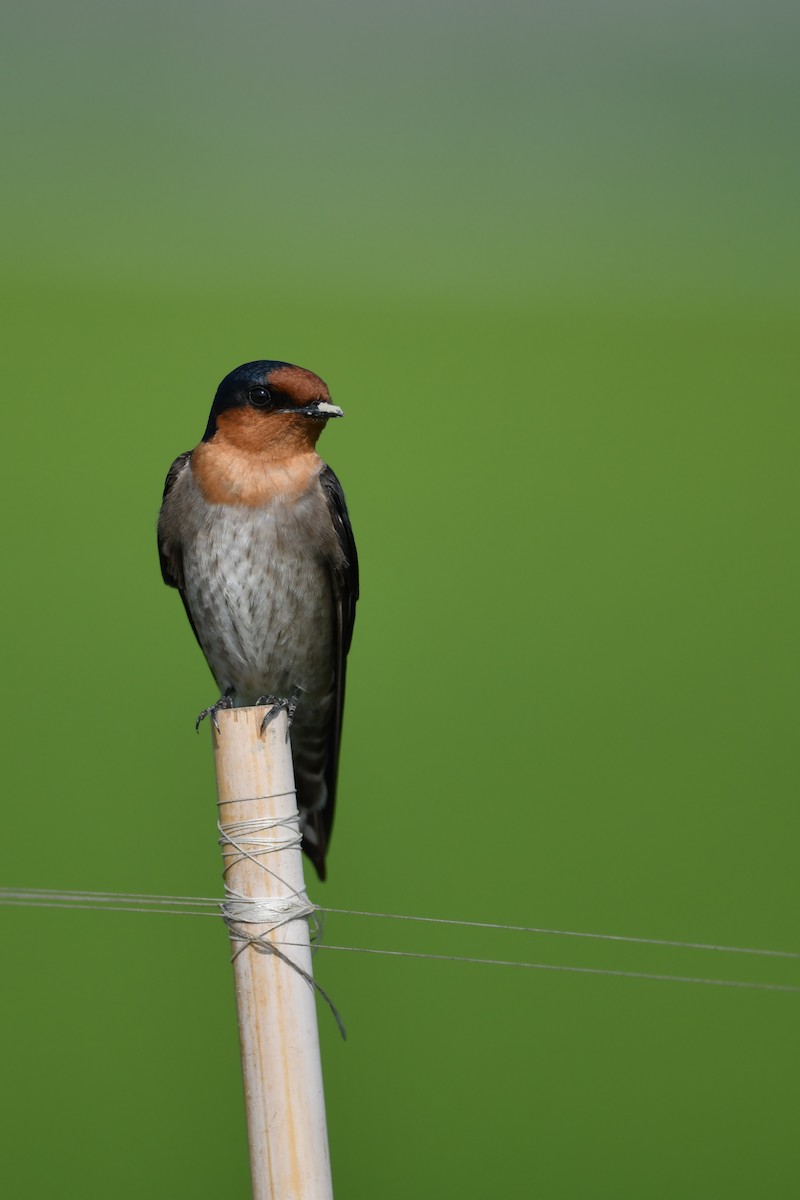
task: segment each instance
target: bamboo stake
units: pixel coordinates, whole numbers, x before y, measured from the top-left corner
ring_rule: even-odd
[[[232,930],[234,969],[254,1200],[333,1200],[315,998],[310,984],[284,960],[254,945],[236,939]],[[297,832],[297,809],[286,713],[278,713],[262,736],[260,729],[266,708],[227,709],[218,713],[220,732],[212,730],[222,828],[240,822],[287,820],[287,824],[256,834],[230,833],[245,854],[223,843],[227,888],[241,896],[289,900],[305,894],[300,846],[263,852],[254,841],[286,838]],[[236,924],[247,935],[277,942],[302,943],[299,947],[281,946],[279,951],[310,976],[312,968],[307,919],[300,918],[271,931],[269,924]]]

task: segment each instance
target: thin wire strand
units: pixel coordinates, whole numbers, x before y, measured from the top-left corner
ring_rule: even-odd
[[[31,903],[36,904],[39,899],[53,899],[115,901],[121,903],[138,900],[143,900],[166,906],[182,904],[218,907],[222,901],[221,897],[213,898],[186,896],[170,896],[145,893],[127,893],[18,888],[0,888],[0,904],[6,896],[21,899],[30,898]],[[95,906],[101,908],[105,907],[105,903],[100,903]]]
[[[321,911],[346,915],[446,925],[469,928],[478,928],[597,940],[601,940],[659,946],[735,953],[742,954],[800,959],[800,952],[744,947],[687,941],[558,929],[433,917],[410,916],[405,914],[384,913],[336,908],[325,906]]]
[[[378,919],[402,921],[468,928],[474,928],[636,944],[782,958],[799,960],[800,952],[737,946],[722,944],[559,929],[553,928],[485,922],[350,909],[326,906],[316,906],[318,912]],[[37,898],[104,901],[96,907],[107,907],[106,900],[124,904],[128,901],[146,901],[153,905],[176,905],[208,906],[217,909],[220,902],[218,898],[78,891],[69,892],[43,889],[20,889],[0,888],[0,904],[9,902],[4,897],[15,897],[20,904],[28,896],[32,904],[41,903]]]
[[[210,898],[175,897],[160,897],[137,894],[62,892],[40,889],[6,889],[0,889],[0,906],[71,909],[190,916],[219,917],[220,901]],[[338,945],[317,942],[314,948],[381,956],[481,965],[502,966],[567,973],[595,975],[753,990],[800,993],[800,986],[771,983],[631,971],[607,968],[585,967],[535,962]],[[354,911],[321,908],[317,911],[429,921],[436,924],[459,925],[542,932],[564,933],[570,936],[606,937],[610,940],[641,941],[650,944],[707,948],[697,943],[676,943],[653,939],[624,938],[613,935],[584,935],[563,931],[538,930],[530,927],[506,926],[431,918],[404,918],[394,914],[368,914]],[[150,900],[151,904],[90,903],[90,898],[116,900]],[[185,902],[201,905],[200,909],[175,907]],[[299,943],[275,942],[275,946],[298,947]],[[743,953],[742,948],[709,946],[710,949],[728,949]],[[787,953],[785,957],[798,957]]]
[[[441,955],[429,953],[341,946],[322,943],[318,948],[365,954],[486,965],[503,966],[550,971],[609,976],[737,988],[800,993],[800,986],[675,975],[589,967],[585,967],[512,960],[503,960],[464,956]],[[295,944],[280,941],[277,945],[290,946]]]
[[[206,910],[200,911],[187,909],[183,910],[172,907],[151,907],[132,905],[122,905],[81,903],[69,901],[45,900],[34,902],[23,899],[7,898],[4,896],[0,898],[0,907],[30,907],[36,909],[72,909],[101,912],[124,912],[169,915],[212,917],[218,919],[221,915],[218,908],[222,901],[217,902],[217,911]]]

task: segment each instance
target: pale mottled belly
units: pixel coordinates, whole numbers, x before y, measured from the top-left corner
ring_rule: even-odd
[[[302,725],[304,715],[327,708],[332,696],[334,668],[332,652],[333,602],[328,566],[313,534],[316,496],[312,493],[291,504],[275,502],[262,508],[202,504],[193,536],[184,539],[184,583],[186,600],[205,653],[221,691],[233,687],[236,705],[247,705],[266,694],[288,696],[296,686],[305,692],[297,717]]]

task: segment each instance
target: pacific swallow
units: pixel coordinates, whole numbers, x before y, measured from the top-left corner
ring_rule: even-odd
[[[291,698],[292,747],[303,848],[324,880],[325,856],[332,826],[343,715],[346,658],[351,642],[359,585],[356,549],[344,495],[337,477],[316,453],[315,445],[328,419],[342,416],[323,381],[313,372],[285,362],[265,360],[244,364],[227,375],[216,392],[204,436],[196,448],[178,456],[168,471],[158,523],[159,554],[164,581],[179,591],[193,629],[220,690],[220,701],[199,715],[214,717],[218,708]]]

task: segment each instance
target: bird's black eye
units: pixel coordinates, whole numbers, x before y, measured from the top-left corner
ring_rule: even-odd
[[[270,402],[271,398],[269,390],[264,387],[254,387],[249,390],[249,397],[252,404],[258,407],[266,407]]]

